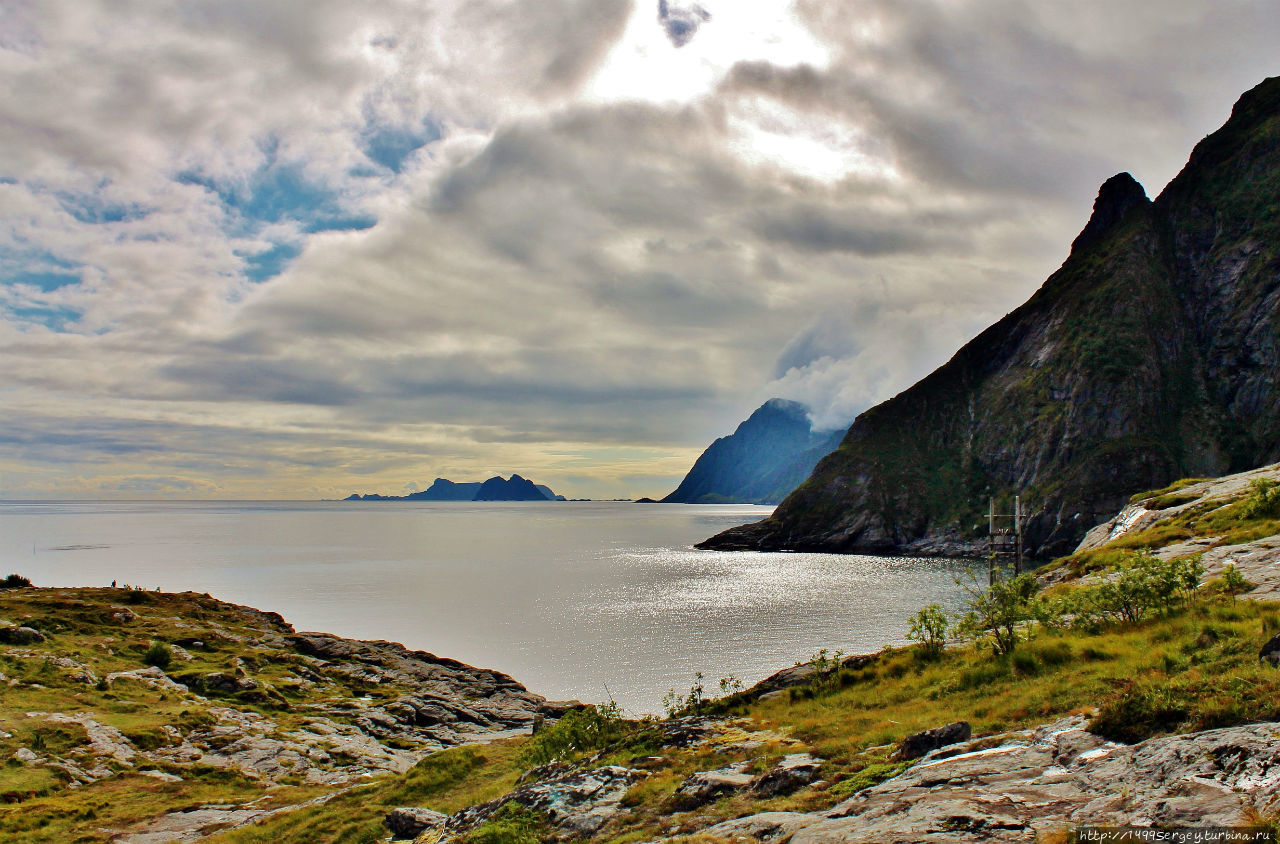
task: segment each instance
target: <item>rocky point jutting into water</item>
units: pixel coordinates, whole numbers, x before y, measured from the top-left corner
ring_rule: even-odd
[[[1280,459],[1280,100],[1280,78],[1270,78],[1240,98],[1226,124],[1196,146],[1187,165],[1153,203],[1127,172],[1103,184],[1090,221],[1073,244],[1069,257],[1030,300],[964,346],[950,361],[906,391],[858,416],[837,450],[821,461],[810,478],[762,522],[731,529],[702,544],[711,549],[782,549],[960,555],[981,550],[989,495],[1008,503],[1016,493],[1035,510],[1028,531],[1029,549],[1040,557],[1069,552],[1087,530],[1119,508],[1134,490],[1161,486],[1178,477],[1238,471]]]

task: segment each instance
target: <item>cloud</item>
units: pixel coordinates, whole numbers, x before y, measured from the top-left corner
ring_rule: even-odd
[[[684,46],[694,37],[701,25],[711,19],[710,13],[697,4],[673,5],[666,0],[658,0],[658,21],[672,45],[678,48]]]
[[[1154,195],[1241,92],[1270,71],[1280,26],[1269,1],[1241,0],[1228,13],[1206,1],[1039,4],[1001,0],[740,3],[706,11],[688,4],[653,6],[588,1],[236,0],[160,5],[135,0],[50,0],[9,5],[0,39],[0,326],[3,495],[115,490],[141,479],[207,480],[221,496],[346,495],[356,475],[370,492],[442,476],[477,477],[519,471],[566,493],[608,497],[668,490],[696,453],[773,394],[808,401],[819,424],[835,426],[904,388],[1029,294],[1062,259],[1104,178],[1131,169]]]

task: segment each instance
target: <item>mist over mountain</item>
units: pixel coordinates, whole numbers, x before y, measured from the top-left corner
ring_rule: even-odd
[[[662,499],[663,503],[735,503],[776,504],[805,480],[819,460],[838,445],[843,435],[842,431],[813,431],[806,407],[800,403],[774,398],[760,407],[730,435],[715,440],[698,459],[677,489]]]

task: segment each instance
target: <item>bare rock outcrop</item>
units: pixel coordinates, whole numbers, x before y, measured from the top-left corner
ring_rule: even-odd
[[[994,747],[989,739],[955,745],[928,755],[899,776],[863,791],[823,813],[767,813],[720,824],[705,831],[711,835],[752,834],[764,842],[791,835],[790,844],[959,842],[1024,841],[1080,825],[1187,826],[1243,826],[1251,812],[1267,813],[1280,805],[1280,723],[1267,723],[1155,738],[1131,746],[1112,743],[1085,730],[1086,718],[1078,715],[1034,730],[1008,734]]]

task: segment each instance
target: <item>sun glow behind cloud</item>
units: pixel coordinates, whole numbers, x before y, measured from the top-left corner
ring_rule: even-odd
[[[621,38],[605,58],[595,76],[583,87],[583,98],[589,102],[606,103],[635,100],[658,104],[694,102],[712,92],[737,62],[762,61],[781,66],[808,64],[822,69],[828,63],[830,51],[801,20],[789,0],[710,0],[697,4],[711,16],[682,47],[674,46],[656,21],[656,3],[636,2]]]

